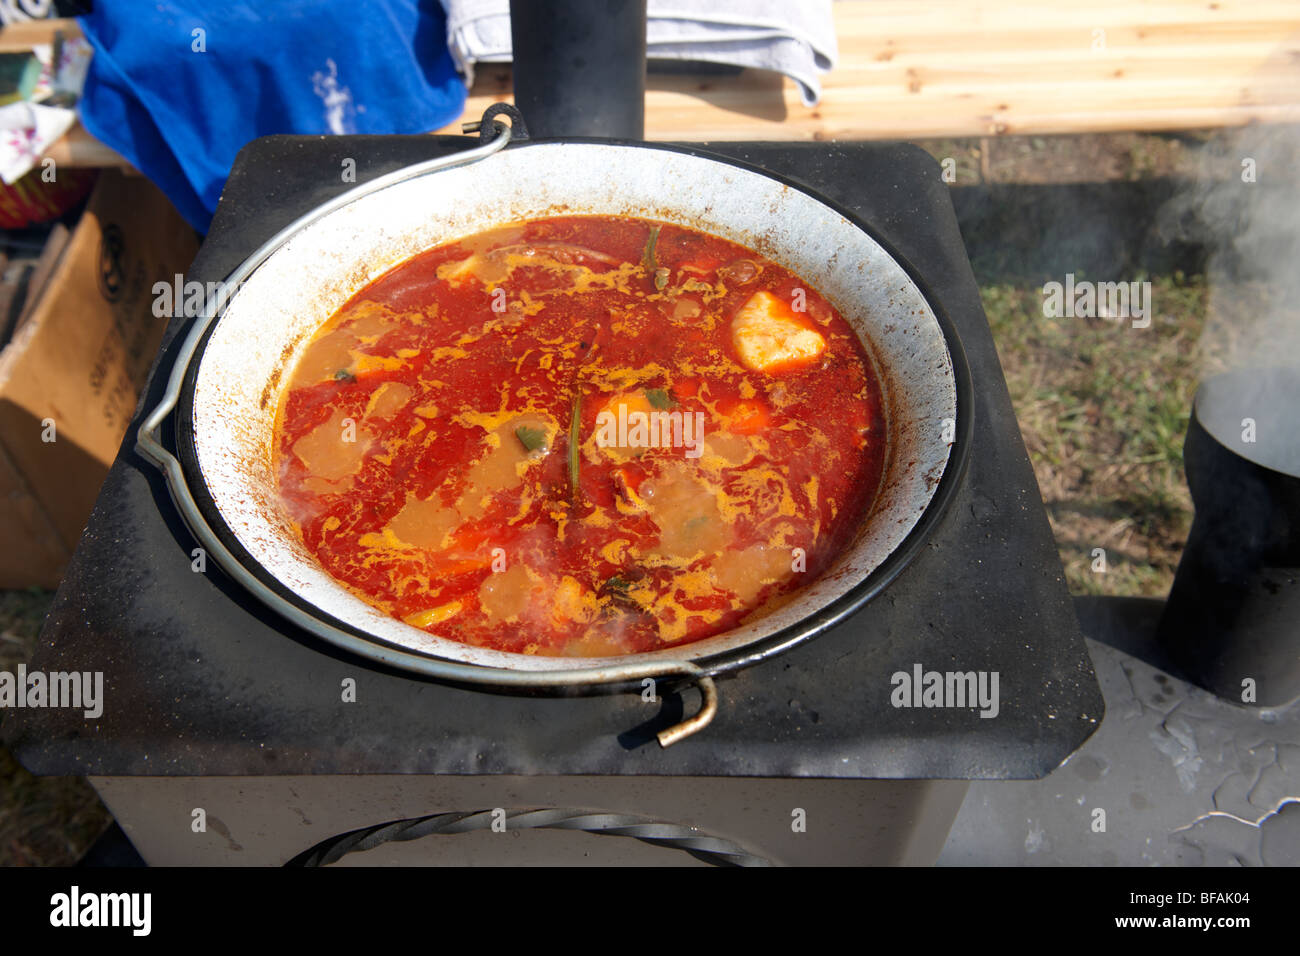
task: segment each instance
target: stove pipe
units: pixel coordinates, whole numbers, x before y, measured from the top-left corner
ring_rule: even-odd
[[[510,0],[515,105],[521,111],[532,138],[587,136],[639,140],[644,139],[644,106],[646,71],[646,0],[556,0],[544,4],[533,0]]]
[[[1196,514],[1158,630],[1159,641],[1188,678],[1232,702],[1277,706],[1300,695],[1300,415],[1300,370],[1267,368],[1236,371],[1207,379],[1197,392],[1184,448],[1185,468]],[[1248,693],[1253,681],[1254,699]]]

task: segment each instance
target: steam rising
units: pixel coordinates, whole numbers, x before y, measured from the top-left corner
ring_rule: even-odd
[[[1207,248],[1206,275],[1209,287],[1206,323],[1200,344],[1202,382],[1224,371],[1238,371],[1233,387],[1202,390],[1197,414],[1220,442],[1251,459],[1277,469],[1300,474],[1300,316],[1300,127],[1289,125],[1255,125],[1227,132],[1204,151],[1195,184],[1172,197],[1160,211],[1157,225],[1163,239],[1196,242]],[[1255,421],[1254,441],[1243,438],[1245,418]]]

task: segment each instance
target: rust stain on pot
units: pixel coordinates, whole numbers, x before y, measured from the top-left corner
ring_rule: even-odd
[[[267,383],[260,396],[259,407],[266,410],[274,395],[276,405],[278,405],[279,386],[284,372],[295,351],[306,336],[300,335],[294,339],[281,350],[279,360],[274,367]]]

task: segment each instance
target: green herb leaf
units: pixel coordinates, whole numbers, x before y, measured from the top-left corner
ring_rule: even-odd
[[[540,449],[544,449],[546,445],[546,430],[524,426],[515,428],[515,434],[525,449],[531,452]]]
[[[654,275],[659,268],[655,257],[655,253],[660,226],[656,225],[651,227],[650,234],[643,251],[641,265],[649,275]]]
[[[644,391],[645,397],[652,406],[657,409],[666,410],[676,404],[671,395],[664,389],[656,389],[648,389]]]
[[[624,577],[622,572],[606,580],[601,591],[617,604],[622,605],[630,609],[636,609],[638,605],[632,593],[634,582],[630,577]]]
[[[580,434],[580,417],[581,395],[579,392],[575,397],[571,417],[568,439],[568,465],[572,497],[575,504],[577,503],[579,487],[579,472],[580,450],[579,440]]]
[[[355,376],[347,369],[339,369],[333,376],[335,380],[342,381],[355,381]]]

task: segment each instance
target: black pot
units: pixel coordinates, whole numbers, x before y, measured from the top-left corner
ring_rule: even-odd
[[[1186,474],[1196,515],[1158,631],[1160,643],[1184,674],[1203,687],[1235,702],[1277,705],[1300,696],[1300,418],[1300,371],[1277,368],[1236,371],[1207,380],[1198,391],[1184,448]]]

